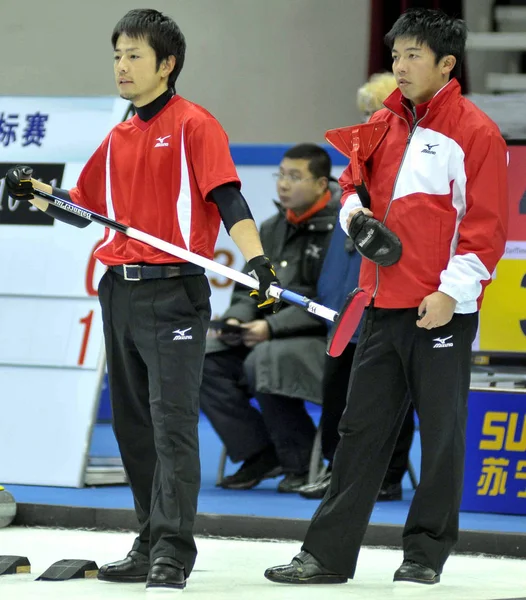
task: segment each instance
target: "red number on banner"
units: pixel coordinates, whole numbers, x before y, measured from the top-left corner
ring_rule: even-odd
[[[231,251],[224,249],[220,249],[215,251],[214,256],[214,260],[218,260],[220,257],[224,257],[224,261],[221,263],[226,266],[231,267],[234,263],[235,259],[233,254]],[[233,283],[230,279],[226,278],[224,280],[220,280],[213,276],[210,279],[210,283],[215,287],[220,288],[224,288],[229,287]]]
[[[94,256],[94,252],[99,245],[104,241],[101,238],[95,245],[90,253],[86,272],[85,283],[86,291],[89,296],[97,296],[98,294],[97,290],[93,284],[93,281],[96,264],[96,260]]]
[[[91,310],[86,317],[80,319],[79,322],[84,325],[84,333],[82,341],[81,346],[80,352],[77,365],[81,366],[84,364],[89,338],[93,317],[94,312],[95,311]]]

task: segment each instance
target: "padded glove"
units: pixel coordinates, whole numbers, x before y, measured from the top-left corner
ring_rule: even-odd
[[[349,228],[349,235],[353,242],[357,251],[365,258],[383,267],[391,266],[396,263],[400,259],[402,252],[402,245],[400,239],[382,223],[376,219],[366,216],[361,210],[355,214],[351,220]]]
[[[33,172],[32,168],[28,166],[17,166],[8,170],[5,178],[9,196],[17,200],[21,200],[28,201],[34,198],[33,192],[34,190],[31,180]]]
[[[271,306],[274,313],[278,311],[281,304],[277,299],[269,295],[269,289],[271,285],[275,285],[281,287],[276,275],[275,269],[267,257],[261,255],[253,258],[247,263],[249,268],[249,274],[254,277],[259,281],[259,290],[252,290],[249,296],[256,298],[258,308],[263,309]]]

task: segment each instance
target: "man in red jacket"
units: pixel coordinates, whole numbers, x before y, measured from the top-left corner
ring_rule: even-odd
[[[346,232],[358,211],[373,218],[368,234],[383,223],[402,241],[401,258],[389,267],[363,260],[359,285],[372,296],[359,341],[349,388],[347,407],[340,424],[341,440],[336,452],[330,487],[310,525],[301,551],[290,564],[267,569],[266,578],[281,583],[342,583],[353,577],[363,536],[409,402],[407,391],[419,415],[422,447],[422,472],[403,533],[404,560],[393,580],[435,585],[458,536],[458,519],[462,492],[471,348],[476,333],[483,292],[505,248],[507,221],[506,146],[495,123],[461,95],[457,79],[466,44],[466,24],[437,11],[416,8],[401,15],[385,39],[392,51],[393,69],[399,87],[369,121],[387,132],[370,157],[362,156],[361,172],[369,190],[370,210],[364,208],[357,191],[363,192],[356,177],[356,164],[345,171],[340,181],[343,190],[341,223]],[[360,241],[366,246],[370,236]]]

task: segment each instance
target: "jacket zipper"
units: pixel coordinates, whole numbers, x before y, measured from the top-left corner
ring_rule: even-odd
[[[406,144],[402,158],[394,181],[391,197],[384,217],[382,223],[385,224],[388,215],[393,201],[394,193],[401,169],[406,156],[411,139],[418,125],[427,115],[429,111],[429,107],[425,114],[418,120],[414,124],[412,128],[407,120],[399,115],[395,112],[384,105],[384,107],[397,117],[404,121],[408,125],[409,133],[406,142]],[[372,297],[373,304],[378,291],[379,285],[379,265],[376,265],[376,285]]]

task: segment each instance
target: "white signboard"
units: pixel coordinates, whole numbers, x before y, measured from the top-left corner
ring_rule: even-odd
[[[92,259],[92,253],[104,231],[93,225],[81,230],[53,220],[27,203],[8,199],[3,178],[7,169],[15,164],[30,164],[34,169],[34,177],[66,189],[74,186],[81,168],[114,124],[123,119],[128,103],[111,98],[0,98],[0,299],[0,377],[2,392],[0,411],[0,482],[6,483],[81,487],[83,483],[92,427],[97,409],[104,366],[102,327],[96,288],[104,268]]]

